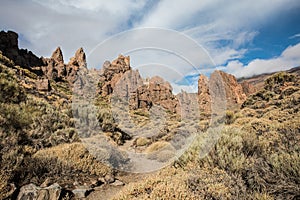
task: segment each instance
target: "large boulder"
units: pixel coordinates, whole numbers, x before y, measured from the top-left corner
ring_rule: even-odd
[[[29,184],[22,187],[21,188],[17,198],[17,200],[59,200],[60,198],[62,188],[56,183],[54,183],[54,184],[47,187],[42,188],[37,186],[33,184]]]

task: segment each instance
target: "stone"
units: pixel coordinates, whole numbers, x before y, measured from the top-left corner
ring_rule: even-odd
[[[50,81],[47,79],[41,79],[36,81],[36,86],[39,91],[42,91],[47,92],[51,90]]]
[[[64,63],[62,51],[61,51],[60,47],[56,47],[58,48],[52,53],[51,59],[52,59],[57,63]]]
[[[0,34],[0,50],[4,56],[5,56],[14,61],[15,64],[27,69],[32,70],[32,67],[36,66],[40,66],[44,65],[42,59],[38,57],[31,52],[26,49],[19,49],[18,44],[18,34],[12,31],[1,31]]]
[[[118,180],[115,180],[114,182],[109,185],[116,186],[124,186],[125,185],[122,181]]]
[[[209,79],[203,75],[199,75],[198,86],[198,90],[200,113],[203,113],[207,115],[210,115],[212,111],[212,106],[215,110],[230,109],[235,108],[241,105],[245,101],[247,97],[255,91],[255,88],[249,83],[245,82],[240,84],[234,76],[226,73],[222,71],[216,70],[211,75],[210,79]],[[224,108],[216,108],[219,106]],[[213,102],[213,107],[212,105]]]
[[[114,182],[115,180],[114,176],[111,174],[107,174],[108,175],[105,175],[104,179],[106,184],[107,182],[109,184]]]
[[[257,91],[255,87],[247,81],[243,81],[239,84],[241,84],[243,91],[246,95],[247,96],[248,96],[255,93]]]
[[[78,186],[76,189],[72,190],[73,195],[74,193],[75,198],[85,198],[92,190],[92,189],[86,186]]]
[[[101,73],[99,80],[99,93],[104,97],[108,96],[112,94],[116,85],[122,77],[124,73],[130,70],[131,70],[130,63],[130,58],[122,55],[118,55],[120,56],[111,63],[107,60],[103,65],[103,67],[100,73]]]
[[[209,88],[209,81],[207,77],[201,74],[199,77],[198,84],[198,94],[199,98],[198,99],[200,111],[200,113],[211,113],[211,98]]]
[[[29,184],[22,187],[21,188],[17,198],[17,200],[56,200],[60,199],[61,189],[62,189],[56,182],[48,187],[41,188],[33,184]]]
[[[129,103],[131,109],[135,109],[144,108],[150,109],[154,104],[159,105],[167,110],[168,110],[173,113],[175,113],[179,107],[179,103],[175,95],[172,94],[172,88],[170,84],[166,81],[164,81],[161,77],[155,76],[148,80],[141,86],[136,89],[136,91],[131,92]]]
[[[77,74],[79,70],[87,71],[87,67],[86,58],[83,48],[79,48],[76,52],[74,57],[71,58],[68,64],[64,64],[63,55],[61,50],[59,46],[52,54],[53,55],[49,58],[44,58],[42,59],[44,64],[45,65],[41,67],[44,75],[50,80],[59,81],[65,81],[69,82],[70,86],[71,84],[72,86],[77,79]]]

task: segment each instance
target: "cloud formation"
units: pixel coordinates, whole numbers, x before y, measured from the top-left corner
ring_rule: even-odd
[[[298,45],[290,46],[283,51],[281,55],[275,58],[269,59],[256,59],[252,61],[247,65],[242,65],[244,64],[237,60],[229,62],[224,68],[227,72],[231,73],[238,77],[248,77],[259,74],[263,73],[267,73],[291,69],[289,68],[300,66],[300,43],[296,44]]]
[[[284,68],[289,68],[299,64],[299,54],[294,50],[297,46],[289,47],[278,57],[266,60],[257,58],[245,66],[241,61],[250,50],[249,47],[260,34],[259,26],[272,22],[274,16],[287,14],[290,10],[300,6],[298,0],[275,0],[271,2],[267,0],[256,1],[255,3],[251,0],[238,1],[232,0],[204,0],[200,1],[188,0],[152,0],[148,1],[126,0],[112,0],[108,1],[96,0],[46,0],[42,1],[34,0],[15,1],[2,0],[0,10],[0,19],[1,29],[17,31],[20,35],[20,46],[31,50],[38,55],[49,57],[54,49],[58,46],[62,48],[66,62],[71,57],[79,47],[83,47],[88,55],[100,43],[116,34],[133,28],[156,27],[175,30],[190,37],[208,52],[217,69],[224,65],[224,69],[239,76],[248,76],[256,73],[272,71]],[[174,58],[174,54],[160,51],[141,50],[137,52],[130,49],[124,52],[119,52],[118,46],[126,46],[128,42],[124,39],[108,48],[111,53],[105,57],[99,54],[98,62],[102,63],[115,57],[120,53],[129,53],[132,57],[132,66],[141,69],[145,75],[150,75],[154,72],[165,77],[175,85],[176,82],[180,87],[178,74],[184,74],[181,76],[197,75],[206,66],[201,62],[197,62],[196,71],[184,61]],[[174,38],[173,47],[179,47],[194,59],[198,56],[195,49],[178,42]],[[157,38],[157,35],[150,35],[146,37],[150,41],[163,42],[165,38]],[[93,61],[88,59],[89,67],[101,66]],[[299,31],[291,37],[297,39]],[[177,73],[167,73],[168,68]]]

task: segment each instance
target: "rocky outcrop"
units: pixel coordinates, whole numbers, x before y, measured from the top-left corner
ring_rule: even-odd
[[[24,186],[21,188],[17,198],[17,200],[59,200],[61,195],[61,190],[62,188],[56,183],[48,187],[42,188],[37,186],[33,184],[29,184]]]
[[[57,63],[64,63],[62,51],[61,51],[60,47],[57,47],[57,48],[52,54],[51,58]]]
[[[241,104],[245,101],[247,97],[243,90],[243,87],[239,84],[234,76],[230,74],[228,74],[222,71],[218,71],[218,70],[213,73],[218,73],[222,78],[226,94],[227,104],[228,108],[229,107],[236,105],[240,105]]]
[[[236,78],[233,75],[217,70],[211,74],[209,81],[204,75],[200,75],[198,82],[198,89],[199,101],[200,112],[211,113],[212,103],[213,100],[216,108],[217,106],[216,100],[220,102],[226,101],[226,108],[233,108],[238,106],[242,104],[246,99],[249,95],[255,92],[255,88],[248,82],[238,83]]]
[[[145,108],[150,109],[154,104],[159,105],[168,110],[175,113],[179,104],[177,99],[172,93],[172,88],[170,84],[158,76],[148,79],[144,81],[137,70],[132,70],[130,66],[130,57],[121,55],[111,63],[107,61],[103,64],[103,68],[100,76],[99,85],[99,92],[103,97],[107,97],[114,93],[114,95],[126,99],[126,101],[129,101],[129,108],[134,109]]]
[[[47,92],[51,90],[50,81],[47,79],[39,79],[41,80],[37,80],[36,83],[36,88],[40,91],[42,91]]]
[[[68,64],[64,64],[64,61],[62,52],[59,46],[52,54],[53,55],[49,58],[43,58],[43,63],[44,61],[45,66],[42,67],[43,73],[48,79],[56,81],[66,81],[72,84],[74,83],[77,77],[77,72],[81,69],[87,69],[86,58],[85,54],[82,48],[78,49],[75,54],[75,56],[71,58]]]
[[[114,88],[114,95],[126,100],[127,102],[130,100],[131,94],[134,94],[139,87],[143,86],[144,82],[141,76],[140,75],[138,70],[128,70],[130,71],[126,71],[119,81],[117,83]]]
[[[136,92],[131,93],[129,104],[132,109],[144,108],[148,108],[149,109],[154,104],[159,105],[168,110],[174,113],[175,113],[179,105],[179,103],[175,96],[172,93],[172,88],[170,84],[166,81],[164,81],[161,77],[155,76],[145,82],[141,87],[137,88]]]
[[[86,60],[86,56],[84,51],[82,47],[80,48],[76,51],[75,56],[71,58],[68,64],[70,66],[75,66],[82,67],[86,68],[87,66]]]
[[[243,91],[246,95],[247,96],[248,96],[255,93],[257,90],[254,86],[247,81],[243,81],[239,84],[242,86]]]
[[[119,55],[119,57],[111,63],[109,61],[105,61],[102,68],[98,86],[99,86],[99,93],[104,97],[108,96],[108,95],[112,94],[115,87],[118,82],[124,74],[127,71],[131,70],[130,63],[130,57],[128,56]]]
[[[2,51],[3,55],[14,61],[15,64],[20,66],[24,68],[32,70],[32,67],[37,66],[42,66],[43,62],[41,58],[39,58],[30,51],[29,51],[25,49],[19,49],[18,44],[18,34],[12,31],[1,31],[0,34],[0,51]]]
[[[210,113],[211,111],[211,98],[209,88],[209,79],[205,76],[201,74],[199,77],[198,82],[198,94],[199,98],[198,98],[200,113],[204,113],[206,112]]]

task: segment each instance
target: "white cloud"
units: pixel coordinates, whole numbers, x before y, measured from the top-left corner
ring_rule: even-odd
[[[28,42],[20,41],[20,46],[31,50],[38,55],[43,56],[50,56],[57,46],[61,46],[66,60],[72,56],[79,47],[84,47],[86,52],[92,49],[95,45],[104,40],[110,35],[121,30],[128,29],[127,22],[135,12],[142,10],[146,4],[145,1],[136,2],[135,0],[125,1],[118,0],[106,1],[97,1],[93,0],[79,1],[67,1],[63,0],[57,1],[52,0],[38,1],[1,1],[0,14],[0,23],[5,30],[13,30],[21,34]]]
[[[300,37],[300,33],[294,35],[290,37],[288,38],[291,39],[292,39]]]
[[[61,46],[66,62],[81,45],[89,55],[95,54],[88,57],[88,62],[92,66],[99,65],[106,60],[112,60],[120,53],[128,53],[132,55],[132,66],[137,67],[153,63],[171,68],[175,73],[168,73],[167,68],[161,69],[144,69],[144,75],[156,73],[174,83],[182,76],[196,74],[205,67],[205,63],[214,63],[218,66],[228,62],[228,70],[240,75],[257,73],[268,69],[272,70],[281,66],[291,66],[297,62],[298,53],[292,49],[288,49],[277,58],[266,60],[255,60],[245,67],[237,61],[248,51],[247,47],[259,33],[257,27],[270,20],[275,15],[286,12],[300,3],[294,0],[275,0],[271,2],[267,0],[256,1],[248,0],[239,1],[231,0],[226,1],[220,0],[204,0],[200,1],[188,0],[184,1],[180,0],[147,1],[127,0],[113,0],[109,1],[99,0],[46,0],[42,1],[34,0],[14,1],[2,0],[0,10],[0,23],[3,29],[12,29],[21,34],[22,38],[20,42],[22,48],[28,48],[38,55],[49,56],[57,46]],[[189,36],[198,43],[196,47],[167,35],[160,37],[154,34],[140,36],[135,34],[133,38],[120,38],[102,51],[96,52],[92,51],[96,45],[114,34],[131,28],[156,27],[173,29],[180,31]],[[172,53],[166,54],[158,51],[150,53],[146,51],[137,53],[131,50],[135,47],[145,45],[157,47],[166,45],[171,39],[166,48],[180,55],[184,55],[197,67],[195,69],[182,60],[176,59]],[[267,67],[256,69],[256,65],[262,66],[266,63],[272,67]],[[199,46],[204,48],[199,55]],[[147,43],[143,43],[145,39],[147,37]],[[298,37],[297,34],[291,37]],[[210,71],[212,69],[203,69]]]
[[[232,59],[241,57],[245,54],[246,50],[243,46],[252,41],[255,36],[259,33],[254,29],[258,26],[269,20],[270,17],[282,10],[291,8],[298,2],[291,0],[276,0],[271,2],[267,0],[258,1],[254,3],[252,0],[236,1],[231,0],[227,1],[218,0],[212,1],[208,0],[198,1],[165,0],[160,2],[157,6],[155,10],[145,17],[141,22],[136,25],[141,26],[150,26],[170,28],[180,30],[194,38],[208,50],[217,65],[225,63]],[[227,43],[223,44],[225,40]]]
[[[247,77],[263,73],[275,72],[278,71],[290,69],[290,68],[299,66],[300,64],[300,43],[296,44],[298,45],[290,46],[285,49],[279,57],[271,58],[273,59],[256,59],[252,61],[247,65],[245,66],[240,62],[237,60],[229,62],[225,68],[224,68],[226,71],[235,75],[238,77]]]

